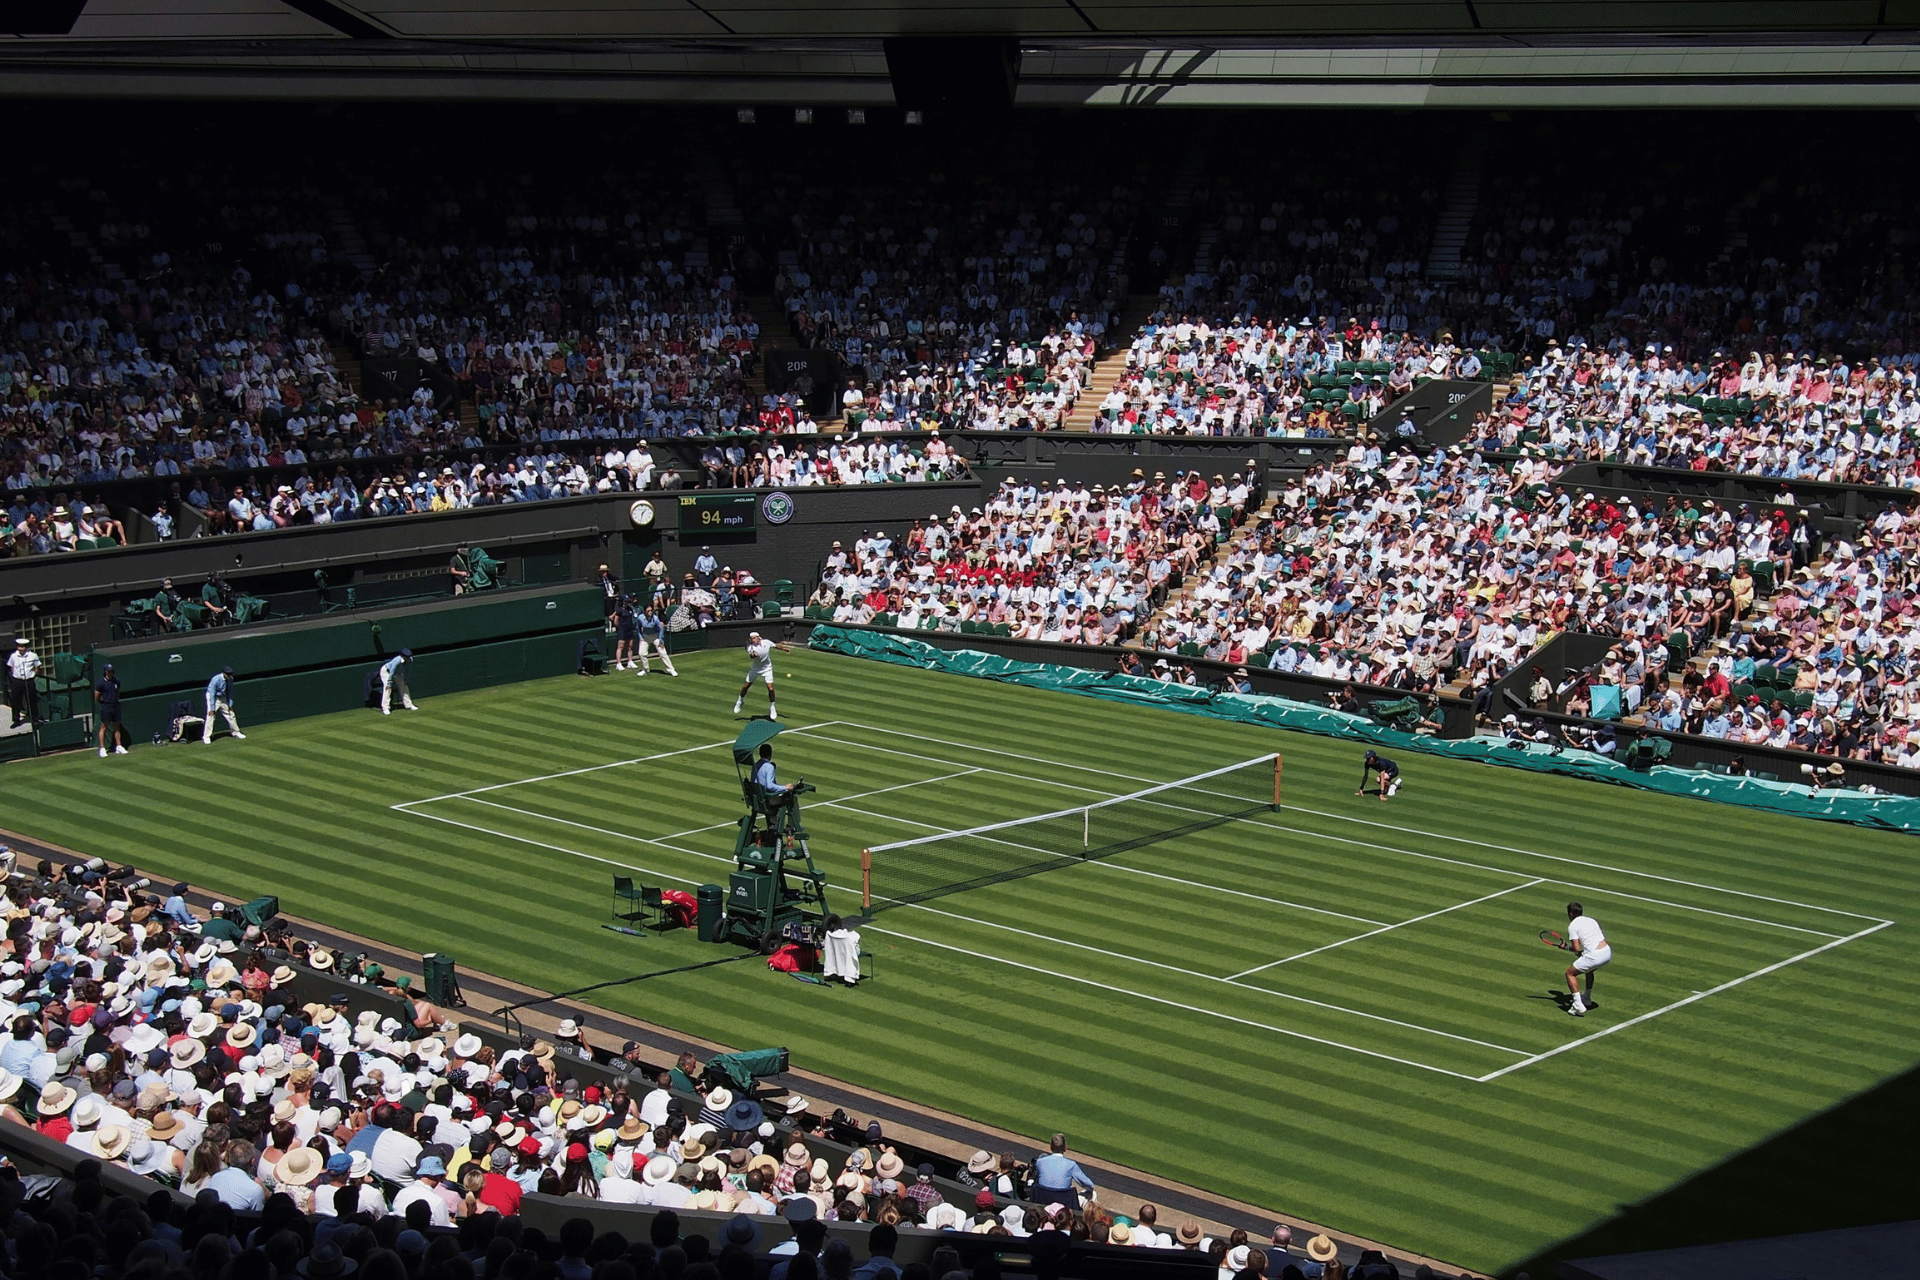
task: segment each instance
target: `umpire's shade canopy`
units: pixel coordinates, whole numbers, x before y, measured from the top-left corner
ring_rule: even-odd
[[[787,726],[769,719],[755,718],[744,727],[731,748],[737,765],[747,765],[751,763],[759,746],[770,741],[784,731]]]

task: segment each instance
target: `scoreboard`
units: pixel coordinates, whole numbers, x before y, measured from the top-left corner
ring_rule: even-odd
[[[682,494],[679,498],[679,529],[681,533],[717,534],[753,532],[756,526],[757,495],[750,493],[696,493]]]

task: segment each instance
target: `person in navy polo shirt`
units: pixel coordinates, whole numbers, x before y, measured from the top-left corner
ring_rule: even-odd
[[[113,754],[128,754],[127,735],[121,719],[120,686],[112,663],[104,665],[102,679],[96,683],[93,692],[98,730],[99,754],[102,759],[108,757],[110,744]]]

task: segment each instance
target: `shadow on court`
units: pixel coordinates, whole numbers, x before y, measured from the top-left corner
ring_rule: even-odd
[[[1720,1164],[1637,1203],[1619,1206],[1613,1216],[1498,1273],[1508,1277],[1525,1270],[1538,1280],[1551,1276],[1557,1260],[1654,1250],[1910,1220],[1915,1214],[1911,1160],[1920,1136],[1920,1067],[1915,1067],[1732,1156]],[[1729,1079],[1726,1086],[1738,1089],[1738,1079]]]

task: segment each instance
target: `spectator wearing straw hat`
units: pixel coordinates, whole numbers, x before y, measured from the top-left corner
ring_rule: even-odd
[[[555,1033],[555,1052],[557,1056],[564,1056],[589,1061],[593,1060],[592,1050],[584,1038],[581,1027],[576,1020],[569,1018],[560,1022]]]

